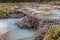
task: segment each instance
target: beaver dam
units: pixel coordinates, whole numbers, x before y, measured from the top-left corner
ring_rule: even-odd
[[[55,26],[60,26],[60,11],[59,13],[60,9],[59,6],[60,8],[60,6],[52,5],[54,6],[48,5],[40,5],[40,6],[26,7],[24,8],[26,9],[21,9],[21,13],[22,12],[27,15],[19,24],[18,22],[18,26],[22,28],[34,28],[36,31],[35,35],[34,40],[43,40],[46,35],[45,35],[48,31],[50,29],[54,27]]]
[[[22,13],[22,15],[26,15],[20,18],[12,19],[11,18],[8,18],[8,19],[1,19],[0,21],[2,22],[0,22],[1,28],[4,27],[3,29],[1,29],[3,32],[1,32],[0,37],[1,40],[50,40],[50,39],[46,39],[46,37],[47,35],[46,34],[48,33],[49,29],[53,28],[53,27],[60,27],[60,6],[59,5],[51,5],[49,4],[49,5],[48,4],[37,4],[37,5],[22,5],[15,9],[16,12],[18,13]],[[8,30],[7,32],[6,30]],[[55,37],[54,37],[55,40]],[[59,39],[57,38],[57,39]],[[21,16],[21,15],[20,15]],[[3,24],[4,23],[4,24]],[[4,28],[5,28],[5,29]],[[4,30],[3,29],[4,29]],[[5,30],[5,31],[4,30]],[[59,36],[60,37],[60,36]]]

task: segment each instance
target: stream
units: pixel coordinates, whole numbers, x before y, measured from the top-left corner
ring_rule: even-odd
[[[8,19],[0,19],[0,31],[5,30],[9,28],[9,29],[13,29],[12,28],[14,29],[10,31],[7,36],[7,40],[33,40],[33,38],[32,38],[35,32],[35,30],[33,29],[24,29],[20,28],[15,24],[18,22],[23,18],[16,19],[12,19],[10,18]],[[56,13],[52,16],[50,16],[50,18],[57,19],[59,19],[60,17],[60,10],[53,10],[50,12]],[[2,32],[0,32],[0,33],[1,33]]]
[[[0,22],[0,31],[10,28],[8,29],[12,29],[13,27],[13,30],[12,30],[8,33],[7,40],[22,40],[20,39],[26,40],[24,39],[29,40],[28,38],[30,37],[30,40],[33,40],[31,38],[33,35],[35,31],[36,30],[30,29],[22,29],[18,27],[15,23],[21,20],[19,19],[1,19]]]

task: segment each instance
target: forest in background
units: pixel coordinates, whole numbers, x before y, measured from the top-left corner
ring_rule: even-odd
[[[60,0],[0,0],[0,2],[42,2],[47,1],[45,2],[56,1],[60,1]]]

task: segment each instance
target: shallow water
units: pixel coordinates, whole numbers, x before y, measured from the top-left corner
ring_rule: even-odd
[[[52,14],[53,12],[52,18],[55,19],[59,19],[60,17],[60,10],[51,10]]]
[[[12,29],[12,28],[14,29],[10,31],[7,36],[8,37],[7,40],[33,40],[33,38],[30,38],[33,36],[35,32],[35,30],[33,29],[22,29],[18,27],[15,23],[19,22],[21,19],[0,19],[0,31],[4,30],[10,28],[8,29]],[[55,19],[59,19],[60,17],[60,10],[52,10],[50,11],[54,14],[53,15],[46,17],[41,16],[41,18],[48,18]],[[0,33],[1,33],[2,32],[0,32]]]
[[[60,10],[50,10],[52,14],[53,15],[47,16],[40,16],[40,18],[52,19],[60,19]]]
[[[10,31],[7,36],[7,40],[19,40],[25,38],[32,37],[35,32],[33,29],[22,29],[18,27],[15,23],[21,20],[19,19],[1,19],[0,22],[0,31],[10,28],[8,29],[12,29],[12,28],[14,29]],[[33,40],[31,38],[28,40]],[[27,40],[27,39],[26,38],[26,40]]]

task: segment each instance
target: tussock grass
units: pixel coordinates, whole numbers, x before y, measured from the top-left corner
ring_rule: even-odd
[[[58,26],[54,27],[50,29],[49,30],[47,33],[46,38],[45,36],[44,40],[60,40],[60,27],[56,27]]]

